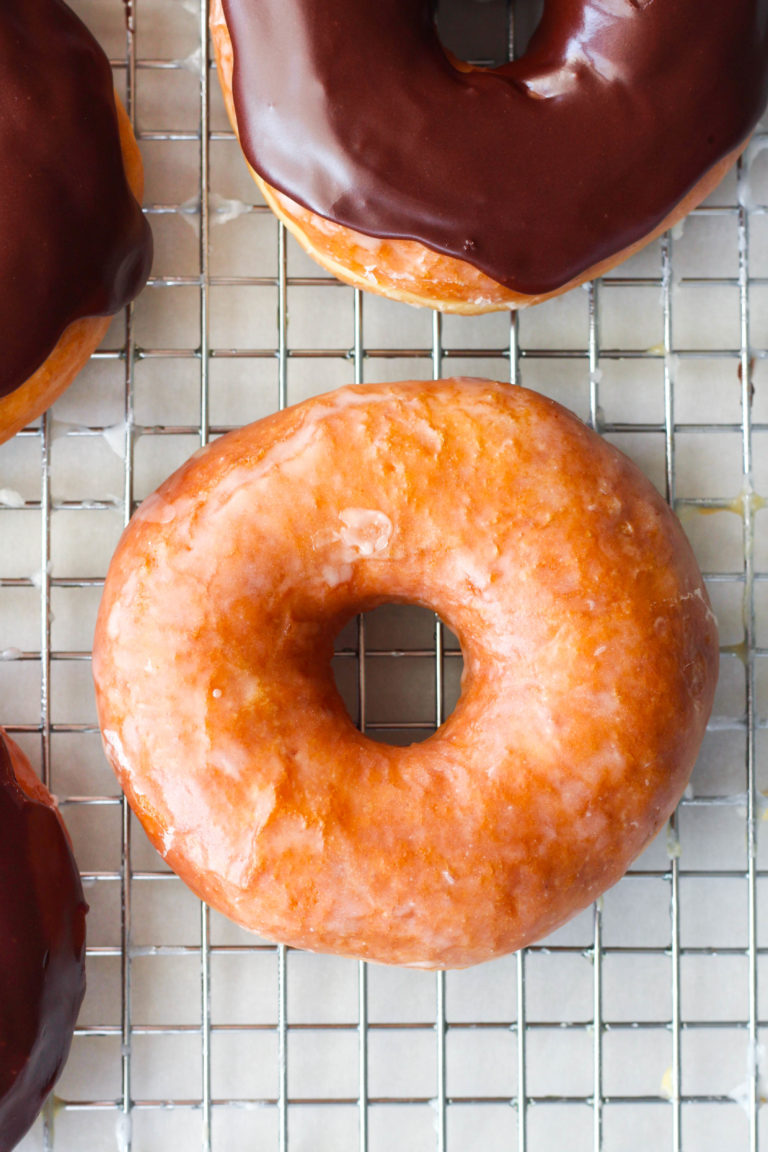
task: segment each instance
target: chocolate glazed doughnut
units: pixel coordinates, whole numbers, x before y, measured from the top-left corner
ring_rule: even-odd
[[[72,1033],[85,990],[84,957],[86,903],[66,832],[49,794],[39,781],[18,747],[0,730],[0,1152],[10,1152],[34,1121],[68,1054]]]
[[[109,61],[85,26],[61,0],[4,0],[0,17],[0,341],[0,441],[8,438],[52,403],[95,349],[114,314],[138,293],[148,275],[152,253],[151,235],[138,203],[143,183],[141,161],[126,115],[115,98]]]
[[[677,221],[710,192],[742,149],[765,104],[768,82],[768,0],[547,0],[541,22],[524,57],[494,70],[472,69],[449,60],[438,39],[428,0],[281,0],[213,0],[212,25],[222,83],[244,151],[269,202],[312,254],[343,279],[388,295],[453,311],[474,312],[534,302],[598,274]]]

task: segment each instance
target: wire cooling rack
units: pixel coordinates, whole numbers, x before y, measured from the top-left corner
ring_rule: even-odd
[[[74,4],[108,51],[142,146],[147,172],[146,206],[156,235],[156,261],[148,290],[113,328],[93,362],[45,420],[0,449],[0,715],[59,797],[85,878],[89,902],[88,993],[65,1074],[23,1149],[145,1151],[175,1147],[233,1152],[508,1152],[756,1151],[767,1146],[764,1094],[768,937],[759,913],[767,880],[765,839],[768,583],[765,500],[768,490],[768,136],[758,134],[738,170],[684,225],[600,282],[517,317],[445,318],[365,296],[328,278],[302,254],[260,202],[225,119],[207,46],[205,0],[79,0]],[[109,556],[131,509],[195,448],[228,428],[342,383],[472,373],[523,383],[559,399],[634,457],[676,507],[698,554],[720,623],[723,661],[715,711],[691,786],[669,828],[600,903],[535,948],[464,973],[432,974],[394,970],[293,951],[250,937],[199,905],[149,848],[106,768],[95,723],[89,660],[94,617]],[[404,743],[428,735],[450,710],[458,692],[461,661],[454,637],[424,611],[381,608],[339,636],[336,674],[349,708],[374,738]],[[462,18],[474,33],[515,26],[503,0],[443,13],[447,39]]]

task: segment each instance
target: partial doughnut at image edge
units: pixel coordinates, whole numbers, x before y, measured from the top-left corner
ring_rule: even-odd
[[[42,414],[70,384],[104,337],[113,316],[138,294],[149,274],[152,257],[152,235],[140,207],[143,190],[143,169],[134,133],[114,88],[111,69],[105,53],[77,16],[60,0],[5,0],[0,25],[0,249],[0,444]]]
[[[0,988],[0,1150],[8,1152],[19,1142],[35,1120],[65,1063],[85,989],[85,922],[87,906],[69,838],[52,796],[38,779],[18,745],[0,727]]]

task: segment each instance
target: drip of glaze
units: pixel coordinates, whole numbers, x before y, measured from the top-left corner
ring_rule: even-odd
[[[121,152],[109,61],[86,28],[62,0],[3,0],[0,21],[0,330],[0,398],[17,389],[45,361],[68,324],[82,317],[114,314],[139,292],[148,275],[152,252],[151,232],[127,183]]]
[[[240,137],[248,160],[266,182],[323,217],[371,236],[416,240],[441,253],[467,261],[499,282],[527,295],[557,290],[592,266],[647,236],[712,167],[743,143],[758,120],[768,93],[768,0],[550,0],[525,56],[498,69],[465,71],[454,67],[441,47],[432,18],[431,0],[222,0],[234,50],[234,96]]]
[[[84,991],[85,902],[79,875],[64,831],[56,812],[41,801],[29,798],[17,783],[5,738],[0,731],[0,1151],[9,1152],[32,1124],[64,1063]]]

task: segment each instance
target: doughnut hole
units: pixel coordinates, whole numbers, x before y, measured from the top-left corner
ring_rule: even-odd
[[[374,741],[402,746],[421,742],[429,738],[452,713],[460,695],[463,657],[458,638],[432,610],[416,604],[387,603],[350,619],[337,635],[334,645],[333,669],[336,686],[353,723]]]
[[[518,57],[524,53],[532,35],[540,21],[544,5],[542,0],[454,0],[437,0],[435,19],[441,43],[451,56],[477,66],[497,67],[508,60],[511,54]]]

